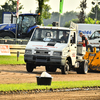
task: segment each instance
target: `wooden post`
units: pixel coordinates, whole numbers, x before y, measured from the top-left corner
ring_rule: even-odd
[[[21,52],[17,51],[17,62],[20,54],[20,53]]]

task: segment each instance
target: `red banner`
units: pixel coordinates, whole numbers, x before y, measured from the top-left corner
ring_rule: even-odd
[[[17,0],[17,2],[16,13],[17,18],[18,18],[19,6],[19,0]]]

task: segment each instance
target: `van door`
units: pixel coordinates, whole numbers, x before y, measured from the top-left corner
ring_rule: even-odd
[[[77,48],[76,43],[76,32],[75,31],[71,31],[70,38],[70,49],[72,61],[72,65],[75,65],[76,57],[77,52],[76,51]]]
[[[90,43],[92,47],[96,47],[97,51],[99,51],[99,47],[100,35],[100,31],[95,31],[91,36],[89,39],[89,45]]]

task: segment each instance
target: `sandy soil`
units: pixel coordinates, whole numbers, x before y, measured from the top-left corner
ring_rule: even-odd
[[[100,100],[100,90],[93,90],[95,91],[91,90],[93,91],[77,91],[63,92],[56,92],[52,93],[54,92],[48,93],[42,93],[32,94],[28,94],[14,95],[0,95],[0,100]]]
[[[29,94],[13,95],[15,94],[9,95],[0,95],[0,100],[28,100],[26,99],[31,100],[41,100],[39,99],[44,100],[81,100],[79,99],[84,100],[100,100],[100,90],[93,90],[89,91],[79,91],[63,92],[59,92],[45,93]],[[43,71],[45,71],[45,67],[37,67],[37,69],[35,69],[32,73],[28,73],[26,70],[26,69],[25,65],[0,65],[0,84],[18,83],[27,83],[36,82],[36,76],[40,76]],[[53,81],[70,81],[87,80],[100,80],[100,73],[94,73],[90,72],[87,74],[77,74],[77,73],[73,71],[69,72],[69,74],[67,75],[62,75],[60,70],[58,68],[56,73],[50,73],[53,78],[52,82]]]
[[[34,82],[36,82],[36,76],[40,76],[43,71],[45,71],[45,67],[38,67],[35,69],[34,70],[32,73],[28,73],[26,70],[26,66],[24,65],[0,65],[0,84],[11,83],[25,83],[29,82],[27,83],[31,82],[29,83]],[[100,80],[100,73],[96,73],[80,74],[75,73],[77,72],[71,71],[70,71],[68,75],[62,75],[60,70],[58,69],[57,68],[57,72],[53,73],[49,73],[53,78],[52,82],[53,81],[71,81],[86,80]]]

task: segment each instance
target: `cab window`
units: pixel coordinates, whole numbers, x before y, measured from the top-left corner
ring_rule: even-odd
[[[36,28],[36,30],[35,30],[31,39],[31,41],[37,41],[50,42],[54,42],[63,43],[67,43],[69,38],[69,35],[70,31],[68,30],[60,30],[56,29],[42,28]]]
[[[100,31],[97,31],[93,33],[90,39],[100,38]]]

